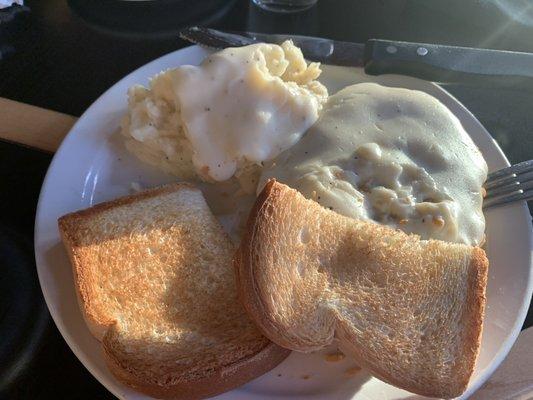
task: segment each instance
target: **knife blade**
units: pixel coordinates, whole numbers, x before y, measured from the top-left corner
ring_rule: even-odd
[[[197,44],[218,49],[228,47],[237,47],[260,42],[279,43],[290,38],[301,49],[306,59],[334,65],[363,67],[366,73],[371,75],[394,74],[401,74],[441,83],[452,83],[514,86],[531,89],[533,85],[533,53],[441,45],[376,39],[370,39],[364,43],[353,43],[321,38],[293,35],[266,34],[247,32],[225,32],[207,28],[191,27],[180,32],[180,37]]]
[[[279,44],[287,40],[292,40],[295,45],[301,49],[306,59],[327,64],[346,66],[364,66],[364,44],[331,40],[322,38],[294,35],[267,34],[248,32],[225,32],[207,28],[195,27],[189,27],[180,32],[180,37],[193,43],[217,49],[228,47],[239,47],[259,42],[274,43]]]

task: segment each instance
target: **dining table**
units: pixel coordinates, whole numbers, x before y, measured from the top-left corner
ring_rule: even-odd
[[[55,151],[74,123],[95,100],[121,78],[150,61],[191,44],[179,38],[179,31],[190,24],[226,30],[306,35],[355,42],[364,42],[371,38],[528,52],[533,52],[533,5],[525,0],[318,0],[316,5],[302,12],[284,14],[262,10],[249,0],[160,1],[80,0],[25,0],[23,4],[0,9],[0,399],[110,399],[115,398],[85,368],[68,347],[51,318],[41,293],[34,257],[33,241],[35,214],[42,183]],[[503,85],[493,85],[490,78],[473,82],[441,83],[442,87],[468,108],[487,130],[506,155],[511,164],[533,158],[533,85],[524,77]],[[521,360],[505,362],[495,375],[513,376],[526,353],[532,362],[533,335],[531,328],[527,337],[522,335],[509,358],[523,356]],[[494,388],[483,386],[477,398],[497,398]],[[524,331],[533,325],[533,312],[531,307],[523,325]],[[533,395],[533,376],[527,378]]]

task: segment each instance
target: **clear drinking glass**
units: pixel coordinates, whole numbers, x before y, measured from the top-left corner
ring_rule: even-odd
[[[307,9],[311,7],[316,4],[318,0],[252,0],[256,5],[265,10],[284,13],[288,13],[302,11]]]

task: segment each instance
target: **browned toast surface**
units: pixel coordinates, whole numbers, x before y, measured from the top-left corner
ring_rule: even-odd
[[[95,206],[60,218],[59,228],[73,266],[76,287],[82,311],[92,333],[102,342],[105,358],[110,369],[117,378],[138,390],[157,397],[189,399],[206,397],[234,388],[268,371],[288,355],[288,351],[272,343],[262,335],[245,313],[237,298],[232,261],[234,247],[209,209],[200,191],[189,184],[172,184]]]

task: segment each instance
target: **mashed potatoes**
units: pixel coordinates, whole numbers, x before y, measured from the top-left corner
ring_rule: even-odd
[[[316,80],[321,71],[317,63],[307,64],[298,48],[289,41],[281,45],[259,44],[238,48],[229,48],[207,57],[200,66],[184,66],[160,73],[151,80],[149,88],[134,86],[129,90],[128,112],[122,123],[122,132],[126,137],[126,146],[142,160],[183,179],[192,179],[196,177],[209,181],[223,181],[236,176],[241,182],[244,189],[249,192],[255,189],[259,167],[263,161],[270,160],[299,141],[304,132],[317,120],[320,111],[328,96],[326,88]]]

